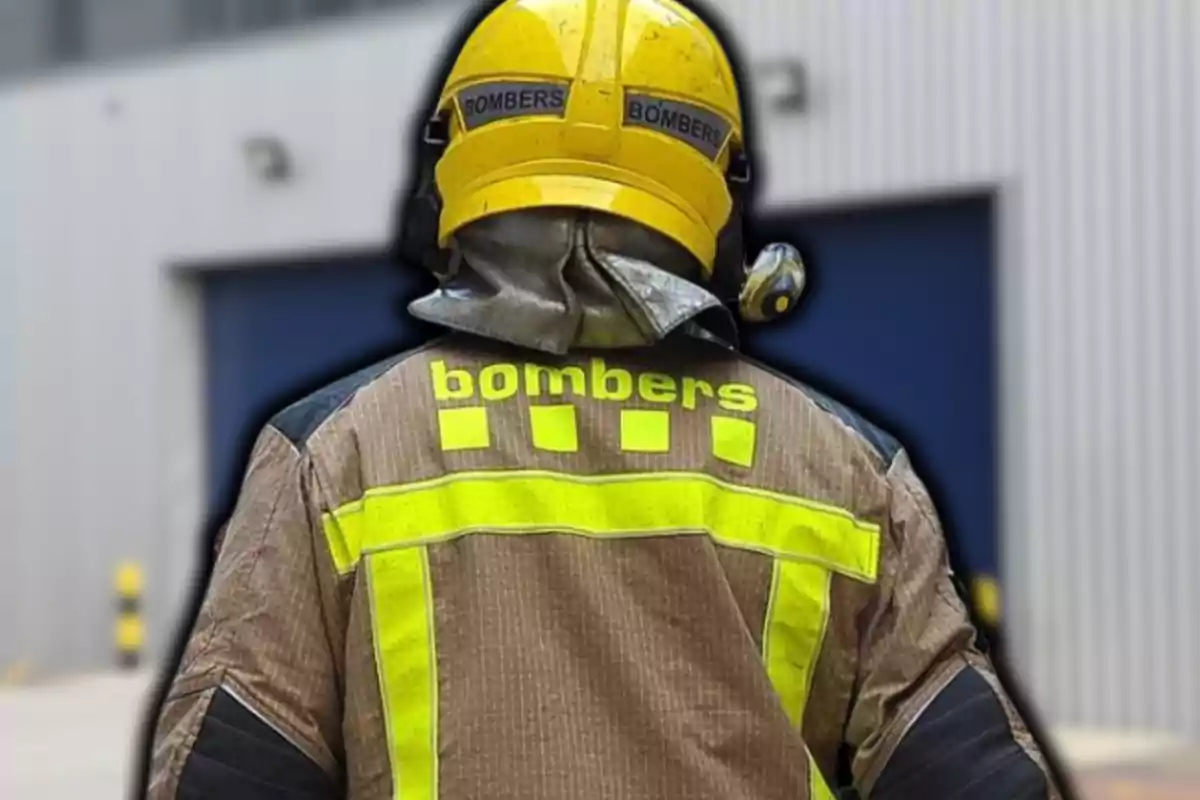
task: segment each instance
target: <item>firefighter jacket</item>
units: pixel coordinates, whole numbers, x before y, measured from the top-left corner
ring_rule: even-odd
[[[280,413],[261,433],[189,642],[156,722],[148,789],[150,798],[348,798],[565,800],[575,798],[758,800],[835,797],[840,762],[865,798],[1058,798],[1043,757],[981,652],[951,574],[935,510],[900,445],[849,410],[710,341],[674,339],[643,349],[575,352],[559,358],[455,333],[332,385]]]

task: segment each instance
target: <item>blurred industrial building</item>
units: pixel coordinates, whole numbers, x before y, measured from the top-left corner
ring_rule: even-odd
[[[801,242],[811,260],[812,294],[794,319],[754,334],[747,346],[860,409],[902,438],[916,456],[985,608],[997,579],[1007,649],[1032,706],[1055,728],[1139,731],[1200,741],[1200,537],[1191,527],[1200,468],[1200,238],[1200,5],[1190,0],[1080,0],[949,3],[942,0],[720,0],[754,76],[762,171],[762,235]],[[7,571],[0,585],[0,676],[18,683],[113,667],[118,604],[113,575],[129,561],[142,570],[146,656],[152,664],[171,643],[201,555],[201,527],[235,495],[250,433],[282,403],[421,334],[401,312],[414,280],[383,257],[396,190],[403,185],[411,117],[466,0],[0,0],[0,417],[0,479]]]

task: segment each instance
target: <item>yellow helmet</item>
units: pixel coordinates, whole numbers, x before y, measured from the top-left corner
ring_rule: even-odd
[[[641,223],[686,246],[711,276],[721,234],[735,210],[728,180],[745,180],[744,135],[738,89],[729,58],[713,32],[698,16],[675,0],[503,0],[484,18],[466,38],[438,99],[435,118],[442,123],[443,147],[434,172],[439,199],[438,248],[445,248],[456,230],[487,215],[536,207],[576,207],[607,212]]]

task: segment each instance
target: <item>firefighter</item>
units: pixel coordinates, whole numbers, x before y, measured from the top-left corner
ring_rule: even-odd
[[[148,791],[151,798],[722,798],[831,798],[846,785],[868,798],[1059,798],[1045,759],[983,653],[954,583],[935,510],[900,443],[848,409],[738,354],[733,306],[749,321],[785,314],[804,286],[796,251],[772,245],[747,270],[740,236],[750,165],[735,72],[715,30],[675,0],[505,0],[482,18],[461,45],[424,133],[422,185],[404,209],[403,252],[439,276],[439,289],[411,304],[413,315],[451,330],[445,337],[350,376],[280,412],[259,436],[202,605],[155,725]]]

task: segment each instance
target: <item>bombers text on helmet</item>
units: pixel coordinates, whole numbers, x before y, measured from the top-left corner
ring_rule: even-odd
[[[438,226],[438,245],[444,248],[456,230],[487,215],[529,208],[559,206],[604,211],[641,223],[683,244],[711,274],[717,255],[719,236],[736,211],[727,181],[732,162],[742,166],[743,125],[736,82],[726,53],[707,24],[675,0],[506,0],[489,13],[466,39],[440,96],[437,115],[447,123],[449,143],[436,166],[436,185],[442,203]]]

